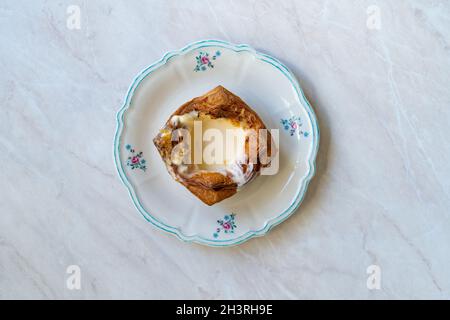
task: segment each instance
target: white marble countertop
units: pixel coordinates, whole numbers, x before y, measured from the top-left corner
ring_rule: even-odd
[[[308,298],[450,298],[450,5],[448,1],[348,1],[105,1],[25,1],[7,0],[0,3],[0,95],[2,114],[0,121],[0,298],[175,298],[179,299],[236,298]],[[116,173],[112,158],[112,141],[115,128],[115,115],[134,75],[168,51],[207,37],[248,44],[277,57],[293,70],[304,88],[317,114],[321,131],[318,171],[298,212],[263,238],[254,239],[238,247],[219,249],[183,243],[147,224],[134,207]],[[75,264],[81,269],[81,289],[67,288],[67,267]],[[376,264],[376,280],[381,278],[379,290],[367,284],[367,268]],[[80,29],[73,18],[76,11],[80,9]]]

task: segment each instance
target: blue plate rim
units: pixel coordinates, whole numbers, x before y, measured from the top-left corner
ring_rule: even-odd
[[[135,77],[130,86],[125,97],[123,105],[118,111],[116,115],[116,129],[113,144],[113,151],[114,163],[117,171],[122,182],[126,187],[134,205],[146,220],[158,228],[175,236],[185,242],[192,242],[205,245],[217,247],[227,247],[241,244],[255,237],[264,236],[274,227],[288,219],[297,209],[301,204],[305,196],[308,186],[316,171],[316,159],[318,151],[320,138],[320,133],[316,116],[312,107],[295,77],[289,69],[277,59],[269,55],[257,51],[247,44],[233,44],[223,40],[210,39],[192,42],[179,50],[170,51],[164,54],[161,59],[146,67]],[[167,225],[157,219],[148,212],[142,205],[138,198],[133,186],[128,179],[123,166],[120,156],[120,139],[124,126],[124,115],[126,111],[131,105],[132,98],[135,91],[141,82],[154,71],[164,65],[172,58],[199,49],[212,46],[217,47],[223,47],[237,52],[246,51],[252,53],[256,58],[269,64],[276,68],[286,76],[295,90],[300,101],[307,112],[312,125],[312,130],[311,139],[313,139],[313,146],[308,157],[308,173],[302,181],[299,191],[291,205],[285,211],[266,221],[264,227],[258,230],[251,230],[236,238],[220,240],[204,238],[198,235],[187,236],[178,228]]]

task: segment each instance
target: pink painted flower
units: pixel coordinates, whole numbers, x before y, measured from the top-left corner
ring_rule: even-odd
[[[231,225],[227,222],[224,222],[223,225],[222,225],[225,230],[227,230],[231,229]]]
[[[208,64],[210,61],[208,57],[207,56],[203,56],[202,58],[201,56],[201,60],[202,64]]]
[[[297,129],[297,123],[295,122],[294,121],[291,125],[291,126],[293,129]]]
[[[131,160],[132,164],[140,163],[139,162],[139,157],[135,156],[134,157],[133,156]]]

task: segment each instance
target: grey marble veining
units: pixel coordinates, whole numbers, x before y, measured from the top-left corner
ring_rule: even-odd
[[[0,147],[0,298],[178,298],[246,298],[352,298],[371,299],[394,298],[450,298],[450,4],[446,1],[325,1],[79,1],[7,1],[0,2]],[[191,41],[214,38],[253,45],[258,50],[274,55],[291,68],[299,79],[317,114],[321,130],[318,170],[302,205],[296,214],[266,236],[229,249],[218,249],[186,244],[153,228],[138,214],[116,174],[112,159],[112,140],[115,129],[115,116],[134,74],[169,50],[178,49]],[[69,290],[66,286],[68,265],[78,265],[81,269],[81,290]],[[366,269],[375,264],[381,269],[381,290],[368,290]],[[67,8],[72,5],[80,7],[80,29],[69,29]]]

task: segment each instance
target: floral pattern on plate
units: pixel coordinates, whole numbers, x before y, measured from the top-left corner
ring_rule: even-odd
[[[297,116],[292,116],[291,118],[287,119],[281,119],[281,123],[284,129],[285,130],[289,132],[290,136],[294,136],[294,134],[298,131],[301,136],[308,137],[309,135],[310,134],[306,131],[300,130],[303,125],[301,118]]]
[[[220,51],[216,51],[214,55],[210,56],[209,52],[201,51],[198,53],[200,54],[195,57],[196,59],[196,67],[194,68],[194,72],[205,71],[209,68],[214,68],[214,64],[211,62],[217,59],[221,54],[221,52]]]
[[[232,213],[233,214],[225,215],[223,219],[216,220],[219,226],[216,228],[216,232],[212,233],[214,238],[218,238],[220,233],[222,232],[226,234],[233,234],[237,226],[235,222],[235,218],[236,214]]]
[[[146,166],[146,161],[143,157],[143,153],[142,151],[136,152],[136,150],[129,144],[127,144],[125,148],[129,151],[130,154],[126,161],[128,162],[125,164],[133,170],[136,169],[140,169],[143,171],[145,171],[147,167]]]

